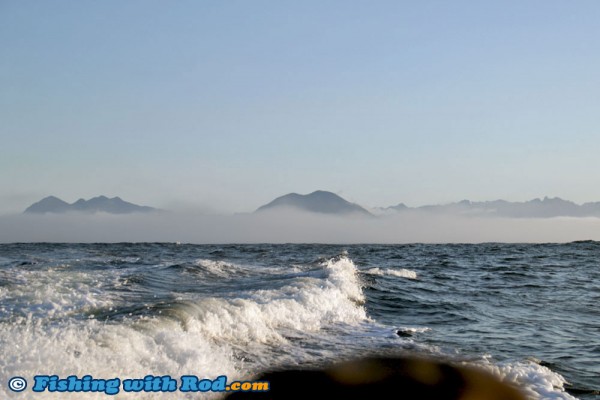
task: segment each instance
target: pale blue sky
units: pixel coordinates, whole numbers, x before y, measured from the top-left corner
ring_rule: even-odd
[[[239,1],[0,1],[0,213],[17,212],[50,193],[69,201],[103,194],[163,208],[199,208],[222,212],[250,211],[280,195],[290,192],[306,193],[318,189],[330,190],[365,206],[386,206],[402,202],[414,205],[462,200],[521,200],[554,195],[580,202],[600,200],[600,3],[596,1]]]

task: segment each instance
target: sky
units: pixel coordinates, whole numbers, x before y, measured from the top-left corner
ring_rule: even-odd
[[[438,204],[468,199],[478,201],[501,199],[520,201],[554,195],[580,203],[600,200],[600,73],[600,2],[595,0],[467,1],[200,1],[62,1],[0,0],[0,214],[18,213],[42,197],[53,194],[69,202],[102,194],[160,208],[217,213],[248,212],[288,192],[308,193],[322,188],[365,206]]]

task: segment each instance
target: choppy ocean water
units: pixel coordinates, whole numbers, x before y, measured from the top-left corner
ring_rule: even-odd
[[[565,244],[391,245],[214,245],[147,244],[0,244],[0,397],[17,398],[5,385],[12,375],[31,379],[37,374],[112,377],[142,377],[149,374],[178,376],[191,374],[245,379],[260,371],[280,366],[322,365],[330,361],[374,354],[424,355],[480,366],[507,381],[520,385],[532,399],[600,399],[600,242],[580,242]],[[61,398],[60,394],[44,394],[51,398]],[[91,393],[77,398],[96,398]]]

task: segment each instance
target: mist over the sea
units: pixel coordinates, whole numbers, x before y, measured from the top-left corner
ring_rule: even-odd
[[[377,217],[339,216],[291,211],[279,211],[270,213],[225,215],[209,215],[191,212],[166,212],[151,214],[112,215],[104,213],[84,214],[5,215],[0,217],[0,242],[173,242],[196,243],[418,243],[543,242],[567,242],[579,240],[600,240],[600,218],[591,217],[585,218],[562,217],[550,218],[512,218],[431,214],[412,212]]]

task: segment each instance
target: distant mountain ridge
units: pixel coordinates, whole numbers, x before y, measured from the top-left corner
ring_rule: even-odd
[[[269,203],[258,208],[255,212],[261,212],[273,210],[292,209],[311,212],[315,213],[344,215],[353,214],[371,216],[372,214],[362,207],[356,204],[349,202],[341,197],[331,192],[319,190],[306,195],[303,195],[295,193],[291,193],[277,198]]]
[[[351,203],[331,192],[319,190],[306,195],[291,193],[277,198],[269,203],[258,208],[256,212],[281,209],[293,209],[307,212],[342,215],[346,214],[381,215],[399,214],[406,212],[417,212],[437,214],[472,216],[492,216],[512,218],[541,218],[564,217],[600,217],[600,202],[591,202],[580,205],[573,202],[556,197],[552,198],[546,197],[523,202],[512,202],[501,200],[474,202],[467,200],[441,205],[427,205],[416,207],[410,207],[402,203],[388,207],[371,209],[372,213],[358,204]]]
[[[429,205],[417,207],[408,207],[401,203],[398,205],[385,208],[379,210],[388,213],[392,212],[397,213],[408,211],[417,211],[442,214],[475,215],[484,215],[515,218],[539,218],[562,217],[600,217],[600,202],[591,202],[580,205],[557,197],[553,198],[546,197],[542,199],[537,198],[526,202],[511,202],[503,200],[488,201],[482,202],[472,202],[468,200],[441,205]]]
[[[70,204],[54,196],[49,196],[33,204],[26,209],[24,213],[40,214],[47,213],[59,213],[76,212],[91,213],[102,212],[116,214],[143,213],[157,211],[157,209],[146,206],[140,206],[123,200],[119,197],[109,198],[105,196],[100,196],[92,198],[88,200],[80,199],[75,202]]]
[[[320,214],[345,215],[382,216],[413,212],[444,215],[481,216],[492,216],[512,218],[590,217],[600,217],[600,202],[590,202],[579,205],[573,202],[556,197],[552,198],[546,197],[523,202],[511,202],[503,200],[476,202],[464,200],[447,204],[410,207],[401,202],[395,206],[374,208],[368,210],[360,205],[350,202],[331,192],[320,190],[305,195],[292,193],[279,197],[257,209],[254,213],[260,213],[268,211],[294,210]],[[101,212],[113,214],[147,213],[161,210],[151,207],[137,205],[123,200],[119,197],[109,198],[105,196],[94,197],[88,200],[80,199],[70,204],[54,196],[49,196],[28,207],[24,212],[28,214],[61,213],[77,212],[84,213],[94,213]]]

